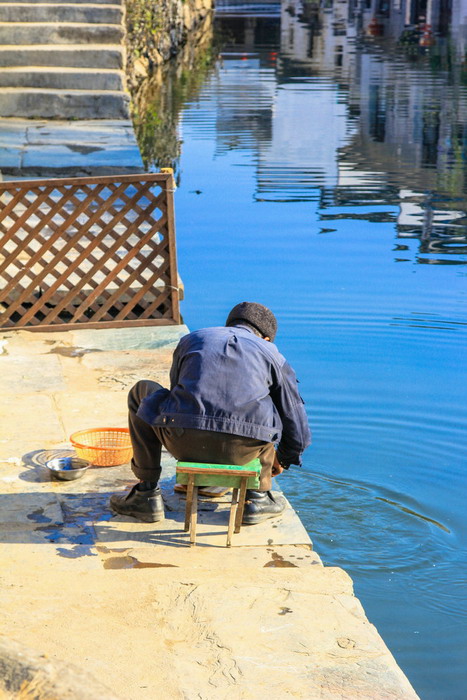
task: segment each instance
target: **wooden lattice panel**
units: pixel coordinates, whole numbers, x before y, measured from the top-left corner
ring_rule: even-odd
[[[123,176],[23,181],[0,183],[0,328],[37,328],[43,330],[57,330],[65,324],[86,327],[171,324],[180,322],[173,205],[173,179],[171,174],[144,174]]]

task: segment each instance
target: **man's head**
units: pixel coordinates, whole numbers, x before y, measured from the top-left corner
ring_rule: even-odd
[[[251,327],[263,337],[273,341],[277,332],[277,321],[274,315],[268,308],[261,304],[253,302],[242,302],[234,307],[230,312],[226,321],[226,326],[234,326],[240,324],[246,324]]]

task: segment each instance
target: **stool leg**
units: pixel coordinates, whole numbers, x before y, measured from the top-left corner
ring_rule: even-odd
[[[228,528],[227,541],[226,546],[230,548],[231,544],[232,536],[234,532],[235,520],[237,511],[238,499],[238,488],[234,488],[232,492],[232,498],[230,512],[229,523]]]
[[[245,504],[245,500],[248,480],[248,477],[243,477],[241,480],[239,501],[236,515],[235,524],[235,528],[234,532],[239,534],[240,530],[244,511]]]
[[[190,545],[194,546],[196,543],[196,530],[197,524],[198,502],[198,487],[196,484],[193,488],[193,496],[191,508],[190,529]]]
[[[192,507],[193,495],[195,476],[192,474],[190,474],[188,480],[186,499],[185,518],[184,531],[188,533],[190,526],[190,520]]]

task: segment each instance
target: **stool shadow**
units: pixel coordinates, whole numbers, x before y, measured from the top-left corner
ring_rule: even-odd
[[[95,543],[96,547],[103,546],[116,549],[120,547],[124,544],[126,548],[135,548],[138,544],[145,545],[164,546],[178,548],[190,548],[189,534],[176,529],[168,528],[142,532],[136,532],[129,530],[120,529],[116,532],[114,528],[103,525],[99,525],[99,530],[98,539]],[[224,549],[226,545],[206,542],[202,542],[203,538],[208,537],[224,535],[216,530],[205,532],[199,534],[196,546],[203,547],[212,547]]]

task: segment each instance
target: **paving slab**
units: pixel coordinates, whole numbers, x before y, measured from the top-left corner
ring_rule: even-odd
[[[88,348],[94,348],[102,350],[123,350],[152,349],[176,342],[190,330],[184,324],[177,326],[171,326],[157,327],[153,326],[138,328],[136,332],[134,328],[106,329],[101,330],[85,329],[77,329],[73,331],[73,342],[81,347]]]
[[[19,121],[15,120],[8,120],[0,119],[0,143],[2,146],[15,144],[19,147],[26,141],[27,135],[28,122],[24,120]]]
[[[121,391],[122,387],[117,385],[116,387],[111,387],[109,391],[105,391],[101,388],[95,391],[81,391],[79,403],[74,396],[64,392],[55,395],[56,406],[62,418],[62,423],[68,437],[76,431],[99,427],[125,427],[127,423],[127,410],[125,396]],[[113,388],[120,393],[121,398],[110,400],[109,393]]]
[[[34,449],[50,447],[61,443],[66,437],[61,419],[57,412],[53,396],[40,393],[26,393],[20,394],[4,392],[0,411],[0,423],[2,427],[0,439],[0,461],[9,459],[20,460],[23,454],[27,453]]]
[[[135,145],[136,141],[131,120],[82,120],[75,122],[51,121],[42,120],[38,123],[24,120],[20,123],[20,130],[26,129],[26,139],[22,138],[22,144],[25,140],[32,145],[64,144],[85,143],[101,144],[106,147],[114,145],[121,145],[125,143]],[[8,127],[8,120],[0,120],[0,136]]]
[[[112,171],[116,174],[129,169],[138,170],[140,157],[139,150],[130,145],[104,147],[104,146],[81,144],[77,143],[72,145],[38,146],[27,146],[23,151],[22,169],[41,169],[44,174],[54,171],[63,171],[64,169],[101,170],[105,168],[108,174]]]
[[[48,524],[61,525],[64,523],[63,514],[59,502],[54,494],[44,494],[30,493],[22,494],[20,498],[16,492],[9,494],[0,494],[0,508],[2,515],[0,526],[0,538],[3,538],[4,534],[11,531],[35,529],[40,524]]]
[[[30,356],[21,354],[7,355],[1,355],[1,369],[5,376],[2,383],[6,391],[12,394],[26,394],[46,392],[50,393],[57,390],[63,390],[64,387],[62,378],[59,358],[55,355],[47,354],[41,356],[39,365],[33,366],[28,362]]]
[[[105,545],[98,545],[96,549],[105,569],[159,568],[170,567],[210,570],[217,570],[219,554],[216,548],[209,547],[191,547],[187,560],[187,550],[182,547],[112,547]],[[293,545],[249,546],[247,553],[243,548],[235,547],[227,549],[223,553],[223,564],[226,570],[237,571],[245,569],[274,568],[305,568],[311,566],[321,567],[322,563],[317,553],[308,545]],[[352,593],[352,581],[348,578],[345,592]],[[326,578],[327,591],[330,583]]]
[[[93,174],[115,174],[131,172],[144,172],[143,164],[131,122],[127,119],[89,119],[72,122],[7,118],[2,118],[0,122],[0,172],[33,176],[52,176],[79,172]]]
[[[82,364],[91,369],[102,371],[104,374],[100,376],[100,379],[105,378],[107,371],[114,370],[113,374],[116,380],[120,380],[121,374],[137,370],[141,365],[156,372],[161,372],[158,368],[153,366],[151,360],[154,356],[154,350],[143,350],[109,351],[93,349],[88,350],[76,348],[83,352]],[[171,358],[176,344],[175,342],[160,347],[158,353],[159,357]]]
[[[2,144],[0,146],[0,174],[2,170],[17,170],[21,168],[23,152],[21,148],[12,148]]]

